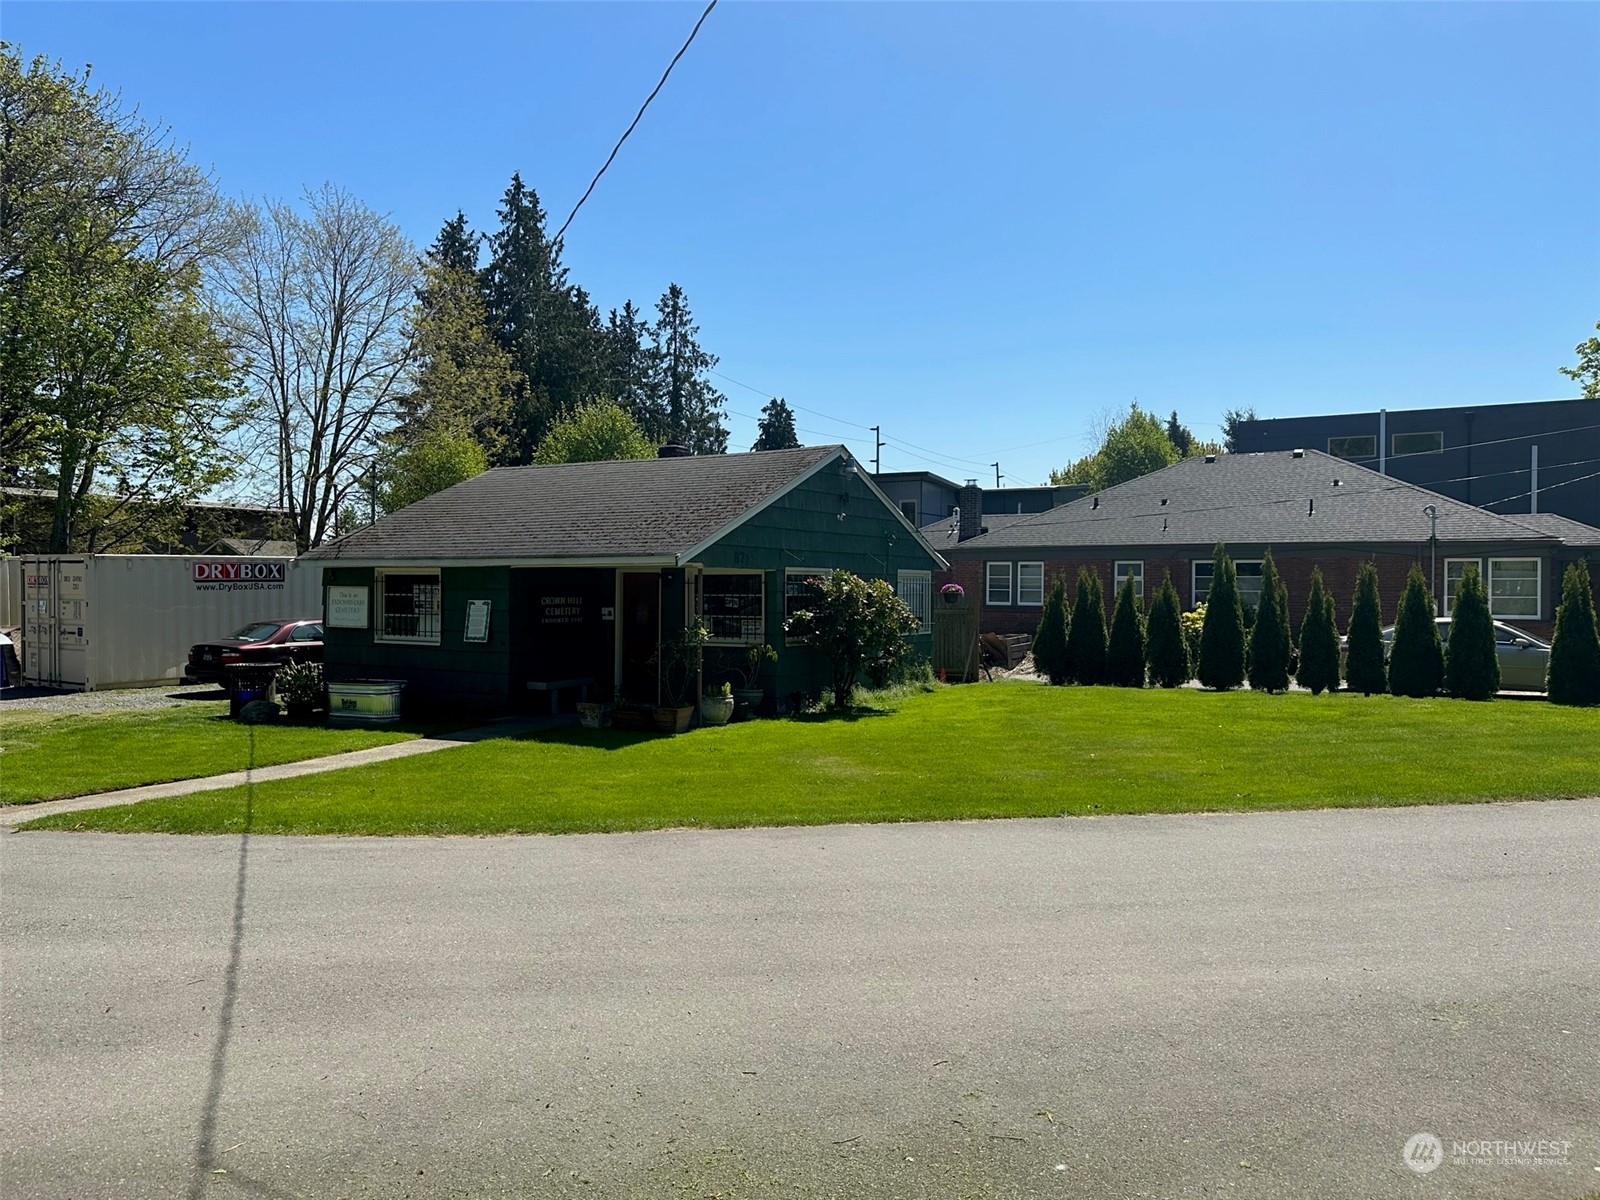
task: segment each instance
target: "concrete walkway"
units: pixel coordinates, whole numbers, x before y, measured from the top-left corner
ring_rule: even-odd
[[[180,796],[260,782],[292,778],[361,766],[445,750],[487,740],[516,737],[572,723],[572,716],[532,718],[517,717],[502,719],[491,724],[443,736],[421,738],[322,757],[199,778],[187,779],[36,803],[0,807],[0,827],[8,827],[44,816]]]

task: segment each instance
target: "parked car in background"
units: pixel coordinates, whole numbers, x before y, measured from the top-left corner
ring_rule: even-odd
[[[1493,625],[1500,671],[1500,690],[1545,692],[1550,652],[1549,644],[1527,632],[1496,620]],[[1448,644],[1451,621],[1448,617],[1436,618],[1441,643]],[[1392,648],[1396,628],[1391,625],[1382,630],[1386,661]],[[1348,648],[1348,637],[1340,639],[1340,664],[1343,677]]]
[[[191,646],[183,675],[186,682],[214,682],[225,686],[228,666],[246,664],[301,662],[321,662],[323,658],[323,627],[320,620],[311,619],[253,621],[229,637]]]

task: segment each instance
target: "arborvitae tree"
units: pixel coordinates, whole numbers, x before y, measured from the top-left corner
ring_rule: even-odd
[[[1500,689],[1500,674],[1494,628],[1486,594],[1475,565],[1468,563],[1452,605],[1449,638],[1444,657],[1444,687],[1451,696],[1471,700],[1491,700]]]
[[[719,360],[698,344],[699,327],[694,322],[683,289],[674,282],[657,304],[658,319],[652,329],[653,345],[652,403],[665,413],[670,439],[689,448],[695,454],[725,454],[729,435],[722,424],[721,410],[727,399],[709,380],[709,374]]]
[[[1368,561],[1361,566],[1353,601],[1347,636],[1348,643],[1345,674],[1347,686],[1366,695],[1387,692],[1387,672],[1382,634],[1382,621],[1376,565]]]
[[[1106,681],[1113,686],[1143,688],[1145,681],[1145,644],[1146,636],[1144,615],[1134,589],[1134,578],[1129,574],[1119,592],[1114,611],[1107,652]]]
[[[1048,596],[1032,647],[1035,671],[1046,676],[1052,685],[1060,686],[1069,682],[1067,652],[1069,621],[1065,595],[1065,579],[1057,574]]]
[[[1300,636],[1300,657],[1297,681],[1316,695],[1324,691],[1337,692],[1339,685],[1339,648],[1333,598],[1325,589],[1321,574],[1318,567],[1313,573],[1306,614],[1303,620]]]
[[[1569,564],[1564,575],[1562,600],[1557,612],[1555,629],[1548,669],[1548,697],[1551,702],[1566,705],[1600,705],[1600,640],[1597,636],[1595,607],[1587,562]]]
[[[1080,567],[1077,583],[1076,599],[1071,618],[1067,646],[1068,676],[1074,682],[1085,685],[1096,685],[1105,681],[1107,636],[1101,580],[1087,567]]]
[[[1262,570],[1262,594],[1250,640],[1248,678],[1251,688],[1268,692],[1287,691],[1292,647],[1287,609],[1287,593],[1269,550],[1264,555]]]
[[[1217,690],[1237,688],[1245,679],[1245,640],[1243,616],[1235,568],[1222,543],[1218,543],[1214,550],[1212,581],[1206,602],[1206,614],[1202,635],[1198,677],[1203,686]]]
[[[1146,650],[1151,684],[1173,689],[1186,683],[1192,676],[1187,644],[1181,628],[1181,605],[1168,570],[1151,606],[1147,626]]]
[[[801,445],[795,427],[794,414],[783,398],[773,398],[763,409],[758,428],[758,436],[751,450],[760,451],[797,448]]]
[[[1413,562],[1398,609],[1388,674],[1390,691],[1395,695],[1422,698],[1438,694],[1443,678],[1443,652],[1436,623],[1432,598],[1419,567]]]

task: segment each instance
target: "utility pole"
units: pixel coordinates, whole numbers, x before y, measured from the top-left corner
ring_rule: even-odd
[[[880,426],[874,426],[870,428],[875,437],[874,469],[873,473],[876,477],[881,471],[881,450],[883,445]]]
[[[1001,481],[1003,477],[1000,471],[1000,464],[997,462],[991,464],[995,470],[995,486],[997,490],[1001,487]]]

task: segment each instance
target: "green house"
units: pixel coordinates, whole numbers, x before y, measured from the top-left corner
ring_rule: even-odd
[[[763,667],[764,710],[785,711],[795,697],[820,693],[829,676],[822,653],[785,636],[785,620],[812,594],[808,580],[836,568],[891,582],[923,623],[913,645],[924,657],[931,653],[932,577],[948,565],[841,445],[744,454],[493,469],[301,556],[323,568],[326,677],[330,680],[404,679],[407,710],[503,712],[568,705],[581,693],[648,704],[662,703],[661,652],[697,616],[710,628],[700,688],[733,682],[750,646],[771,644],[779,658]]]

